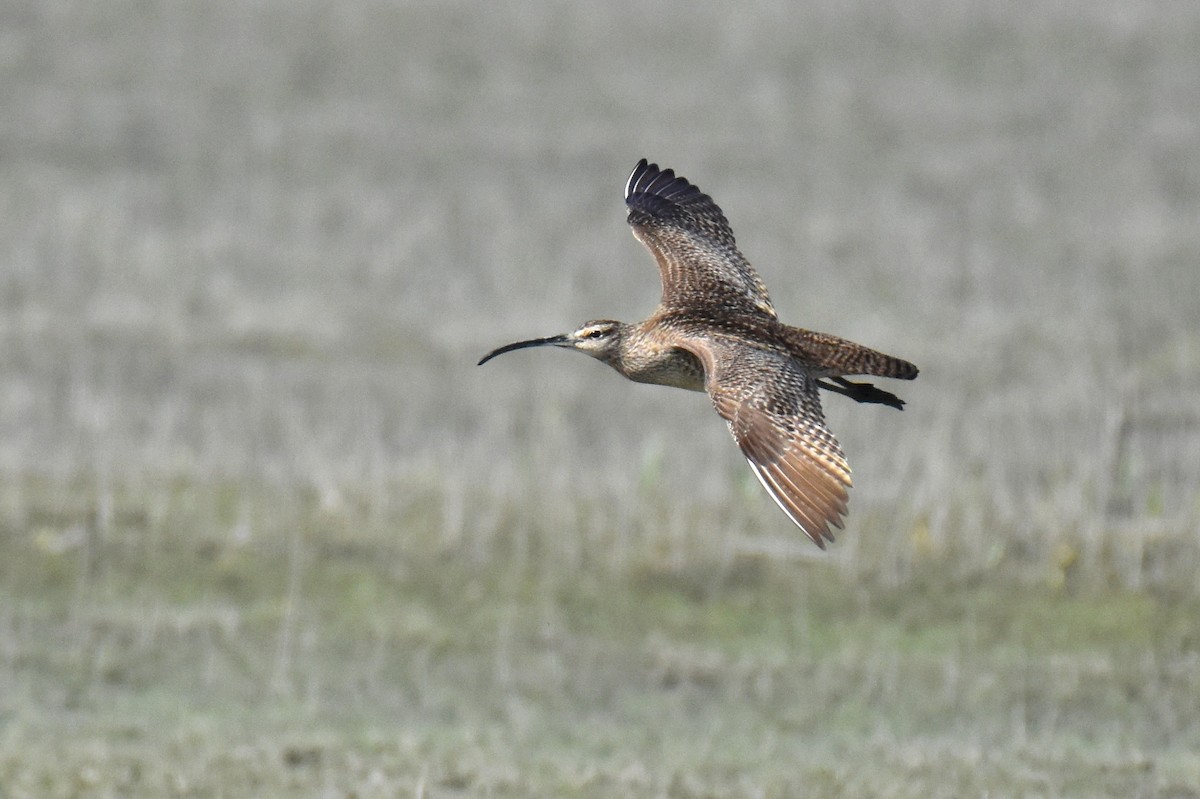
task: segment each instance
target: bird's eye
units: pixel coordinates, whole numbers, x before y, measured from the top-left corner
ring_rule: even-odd
[[[604,331],[601,329],[595,328],[589,330],[584,334],[586,338],[594,339],[600,337],[604,335]]]

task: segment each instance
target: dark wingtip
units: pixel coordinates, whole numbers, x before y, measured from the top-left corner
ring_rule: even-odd
[[[631,172],[626,185],[624,195],[627,200],[636,190],[643,178],[648,174],[656,177],[661,171],[657,164],[649,162],[646,158],[642,157]]]
[[[627,202],[633,195],[643,195],[657,197],[679,205],[685,205],[701,202],[711,203],[711,199],[687,179],[681,176],[677,176],[673,169],[662,169],[656,164],[642,158],[632,171],[626,185],[625,196]]]
[[[818,387],[832,392],[841,394],[862,403],[882,404],[902,411],[906,403],[896,395],[879,388],[871,383],[865,383],[853,382],[836,376],[833,381],[838,385],[832,385],[821,380],[816,383]]]

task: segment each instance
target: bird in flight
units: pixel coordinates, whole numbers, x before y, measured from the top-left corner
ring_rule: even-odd
[[[903,410],[900,398],[869,383],[848,381],[845,376],[865,375],[912,380],[919,374],[916,365],[835,336],[781,324],[760,277],[738,248],[722,209],[688,180],[643,158],[632,171],[624,191],[630,226],[658,263],[662,287],[661,302],[648,319],[636,324],[599,320],[587,322],[571,333],[517,342],[494,350],[479,360],[479,366],[499,355],[527,347],[553,346],[578,350],[606,363],[630,380],[707,392],[758,479],[791,521],[822,549],[833,537],[830,526],[842,529],[852,474],[838,442],[826,425],[818,390],[834,392],[863,403],[877,403]]]

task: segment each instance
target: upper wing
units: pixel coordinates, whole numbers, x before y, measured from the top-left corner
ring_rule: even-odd
[[[654,254],[659,266],[663,292],[662,306],[674,309],[696,309],[718,306],[728,310],[776,316],[765,287],[757,273],[738,249],[730,227],[720,208],[705,194],[687,180],[642,159],[631,173],[625,193],[629,221],[635,236]]]
[[[723,417],[756,476],[789,518],[820,547],[833,539],[829,526],[841,528],[841,517],[846,513],[852,474],[840,446],[825,424],[815,378],[793,359],[784,354],[731,341],[707,338],[690,341],[687,347],[703,361],[706,373],[706,388],[718,413]]]

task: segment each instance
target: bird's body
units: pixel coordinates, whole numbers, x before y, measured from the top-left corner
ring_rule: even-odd
[[[632,381],[708,392],[756,475],[787,515],[819,546],[832,539],[830,524],[840,528],[851,484],[850,470],[838,444],[825,425],[818,390],[822,388],[865,402],[904,407],[897,397],[872,385],[843,380],[848,374],[914,379],[919,371],[910,363],[834,336],[791,327],[779,322],[762,280],[737,248],[732,232],[719,207],[689,181],[642,159],[631,175],[625,191],[631,227],[658,261],[664,294],[658,307],[648,319],[635,325],[608,320],[588,322],[572,333],[510,344],[486,355],[481,364],[502,353],[533,346],[557,346],[578,349],[606,363]]]

